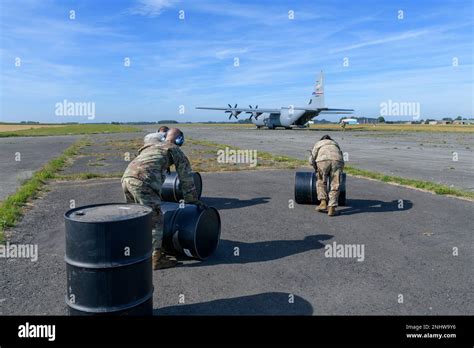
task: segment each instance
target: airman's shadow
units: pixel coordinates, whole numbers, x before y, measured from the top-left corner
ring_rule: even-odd
[[[286,293],[276,292],[259,294],[211,301],[193,304],[184,304],[154,309],[153,314],[156,315],[311,315],[313,312],[313,307],[308,301],[299,296]]]
[[[197,262],[189,264],[181,264],[177,267],[198,267],[222,264],[244,264],[256,262],[263,262],[275,260],[313,250],[324,248],[325,244],[320,242],[334,237],[330,235],[314,235],[308,236],[301,240],[275,240],[249,243],[237,241],[225,240],[220,240],[218,247],[214,254],[208,259],[203,262]]]
[[[409,200],[405,200],[401,201],[395,200],[387,202],[382,201],[378,200],[367,200],[347,199],[345,206],[338,209],[341,215],[350,215],[362,213],[373,213],[384,212],[403,211],[411,209],[413,207],[413,203]]]
[[[251,206],[268,203],[271,198],[269,197],[259,197],[246,200],[243,200],[235,198],[208,197],[202,197],[202,201],[208,205],[215,208],[219,210],[226,209],[234,209]]]

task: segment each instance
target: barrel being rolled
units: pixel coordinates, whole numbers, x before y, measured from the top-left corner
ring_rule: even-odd
[[[221,222],[219,214],[216,209],[211,207],[203,210],[192,204],[186,204],[182,207],[177,203],[167,202],[163,202],[161,207],[164,217],[163,247],[169,252],[178,255],[183,255],[194,258],[204,260],[211,256],[217,248],[219,241],[221,229]]]
[[[314,172],[296,172],[295,179],[295,201],[299,204],[316,204],[317,200],[316,187],[316,176]]]
[[[70,315],[152,315],[153,307],[153,301],[152,264],[151,260],[152,252],[152,209],[143,205],[114,203],[84,206],[73,209],[65,213],[66,240],[66,254],[67,292],[66,301]]]
[[[295,177],[295,201],[299,204],[319,204],[319,200],[317,198],[317,193],[316,188],[317,180],[315,172],[296,172]],[[338,202],[338,206],[344,206],[346,203],[346,173],[341,173],[340,188],[340,192]],[[330,180],[328,180],[328,189],[330,184]]]
[[[176,172],[171,173],[166,175],[165,181],[163,183],[161,190],[161,197],[163,201],[170,202],[178,202],[183,199],[183,195],[181,190],[179,178]],[[194,182],[198,195],[198,199],[200,199],[202,192],[202,180],[201,175],[197,172],[193,172],[192,174]]]

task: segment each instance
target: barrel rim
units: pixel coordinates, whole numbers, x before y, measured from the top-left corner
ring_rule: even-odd
[[[197,241],[196,239],[197,233],[194,233],[193,242],[194,247],[197,257],[201,260],[205,260],[211,256],[218,247],[220,242],[221,228],[221,220],[219,212],[216,208],[212,207],[208,207],[207,210],[211,210],[211,209],[216,213],[218,220],[218,224],[219,228],[217,242],[216,246],[212,253],[210,254],[206,257],[202,257],[199,253],[196,246],[197,246]],[[197,221],[196,222],[196,230],[198,226],[203,215],[204,214],[200,214]]]
[[[311,198],[312,204],[316,203],[318,202],[317,191],[317,176],[316,172],[313,172],[311,176],[310,188],[311,192]]]
[[[86,224],[95,224],[110,223],[122,221],[132,220],[133,219],[113,220],[91,221],[80,221],[72,218],[67,214],[71,214],[74,212],[79,210],[97,207],[101,206],[118,205],[134,205],[149,209],[149,212],[146,214],[135,218],[141,218],[147,216],[153,212],[152,208],[148,206],[136,203],[111,202],[113,203],[103,203],[87,205],[74,208],[70,209],[63,214],[64,219],[73,222],[81,223]]]

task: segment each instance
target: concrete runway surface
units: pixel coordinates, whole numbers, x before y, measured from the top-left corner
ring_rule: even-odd
[[[332,218],[314,211],[314,206],[295,205],[291,210],[288,201],[293,198],[294,171],[250,171],[202,174],[204,183],[203,200],[219,209],[222,220],[221,242],[215,254],[204,262],[185,260],[179,267],[154,272],[154,306],[156,315],[206,314],[357,315],[371,314],[404,315],[474,315],[472,293],[474,256],[472,231],[473,203],[374,181],[349,177],[347,183],[348,207],[341,207],[342,215]],[[66,314],[64,299],[66,288],[63,213],[69,209],[70,200],[74,199],[77,206],[96,203],[123,201],[119,179],[53,183],[41,199],[36,200],[33,207],[10,233],[10,243],[38,243],[39,257],[37,263],[24,259],[0,259],[0,315]],[[325,257],[325,245],[335,243],[364,245],[364,259]],[[459,256],[453,256],[453,248],[458,248]],[[179,304],[180,295],[184,295],[185,303]],[[240,256],[234,255],[237,246]],[[404,303],[398,303],[401,295]]]

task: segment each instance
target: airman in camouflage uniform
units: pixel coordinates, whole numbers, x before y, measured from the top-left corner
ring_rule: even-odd
[[[339,191],[341,174],[344,167],[344,161],[342,152],[338,144],[327,135],[325,135],[316,143],[311,152],[311,155],[309,159],[310,163],[314,165],[317,175],[317,196],[320,203],[316,208],[317,211],[323,212],[328,211],[328,215],[332,216],[336,215],[336,208],[338,204]],[[330,177],[330,183],[329,202],[328,204],[327,181]]]
[[[176,137],[182,136],[184,142],[184,137],[181,131],[177,128],[173,128],[168,131],[165,142],[152,143],[148,143],[139,149],[137,157],[129,164],[122,177],[122,187],[127,203],[139,203],[153,208],[153,218],[154,228],[152,233],[153,241],[153,268],[158,269],[172,267],[178,264],[176,260],[164,254],[162,249],[163,227],[163,216],[160,208],[161,202],[161,188],[165,178],[165,172],[174,164],[180,181],[184,199],[186,203],[193,203],[204,208],[205,205],[198,200],[193,178],[191,174],[191,166],[189,161],[178,145],[176,145]]]

